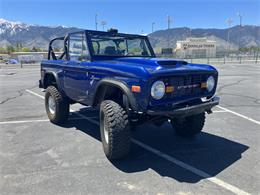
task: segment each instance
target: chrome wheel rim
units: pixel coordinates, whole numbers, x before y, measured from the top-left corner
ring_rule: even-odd
[[[51,114],[54,115],[56,110],[56,105],[52,96],[49,96],[48,101],[48,107]]]

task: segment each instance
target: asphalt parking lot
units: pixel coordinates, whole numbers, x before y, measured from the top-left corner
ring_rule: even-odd
[[[260,97],[260,64],[239,64],[237,65],[217,65],[220,75],[217,95],[221,97],[220,107],[216,107],[213,114],[208,115],[203,133],[191,139],[186,139],[176,136],[170,125],[166,123],[160,128],[150,125],[144,125],[138,128],[133,134],[131,153],[127,158],[119,162],[111,162],[107,160],[103,152],[100,140],[97,111],[76,104],[71,107],[72,111],[69,121],[63,127],[52,124],[48,121],[44,106],[44,93],[37,87],[39,76],[39,67],[35,66],[26,67],[22,69],[4,67],[0,68],[0,194],[154,194],[158,195],[171,194],[181,195],[204,194],[260,194]]]

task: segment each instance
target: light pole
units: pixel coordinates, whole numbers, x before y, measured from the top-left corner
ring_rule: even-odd
[[[154,32],[154,28],[155,22],[152,22],[152,34]]]
[[[170,29],[170,26],[172,22],[172,19],[168,14],[167,18],[168,30]]]
[[[230,28],[233,22],[234,21],[230,18],[229,17],[226,21],[226,23],[228,24],[227,39],[227,43],[228,41],[227,46],[227,48],[226,48],[228,55],[230,51]]]
[[[97,20],[98,14],[96,12],[95,17],[95,28],[97,31],[98,27],[98,18]]]
[[[105,21],[101,21],[101,24],[103,28],[103,32],[105,28],[105,25],[108,23]]]
[[[242,19],[243,17],[241,13],[239,11],[237,14],[239,18],[239,25],[240,29],[239,30],[239,35],[238,46],[239,52],[240,54],[240,49],[241,43],[239,42],[241,42],[240,38],[241,40],[241,36],[242,24]]]
[[[172,19],[168,14],[167,19],[168,31],[167,35],[168,33],[167,40],[168,38],[167,43],[169,49],[170,47],[170,34],[169,36],[170,33],[169,31],[170,27],[171,22],[172,24]]]

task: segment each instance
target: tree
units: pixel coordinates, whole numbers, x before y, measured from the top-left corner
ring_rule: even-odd
[[[39,50],[35,47],[34,47],[30,50],[33,52],[37,52]]]
[[[0,53],[2,54],[6,54],[7,53],[7,49],[2,47],[0,47]]]
[[[8,54],[9,54],[15,51],[15,48],[13,46],[9,45],[9,47],[8,45],[6,49]]]
[[[22,50],[22,52],[30,52],[30,49],[26,47],[23,47]]]
[[[60,49],[58,48],[54,48],[55,53],[56,52],[60,52]]]

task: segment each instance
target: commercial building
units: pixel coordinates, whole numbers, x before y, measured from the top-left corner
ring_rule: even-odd
[[[201,58],[216,57],[216,41],[207,39],[206,37],[201,37],[203,38],[186,38],[186,40],[178,41],[177,40],[175,52],[177,57],[184,58]]]

